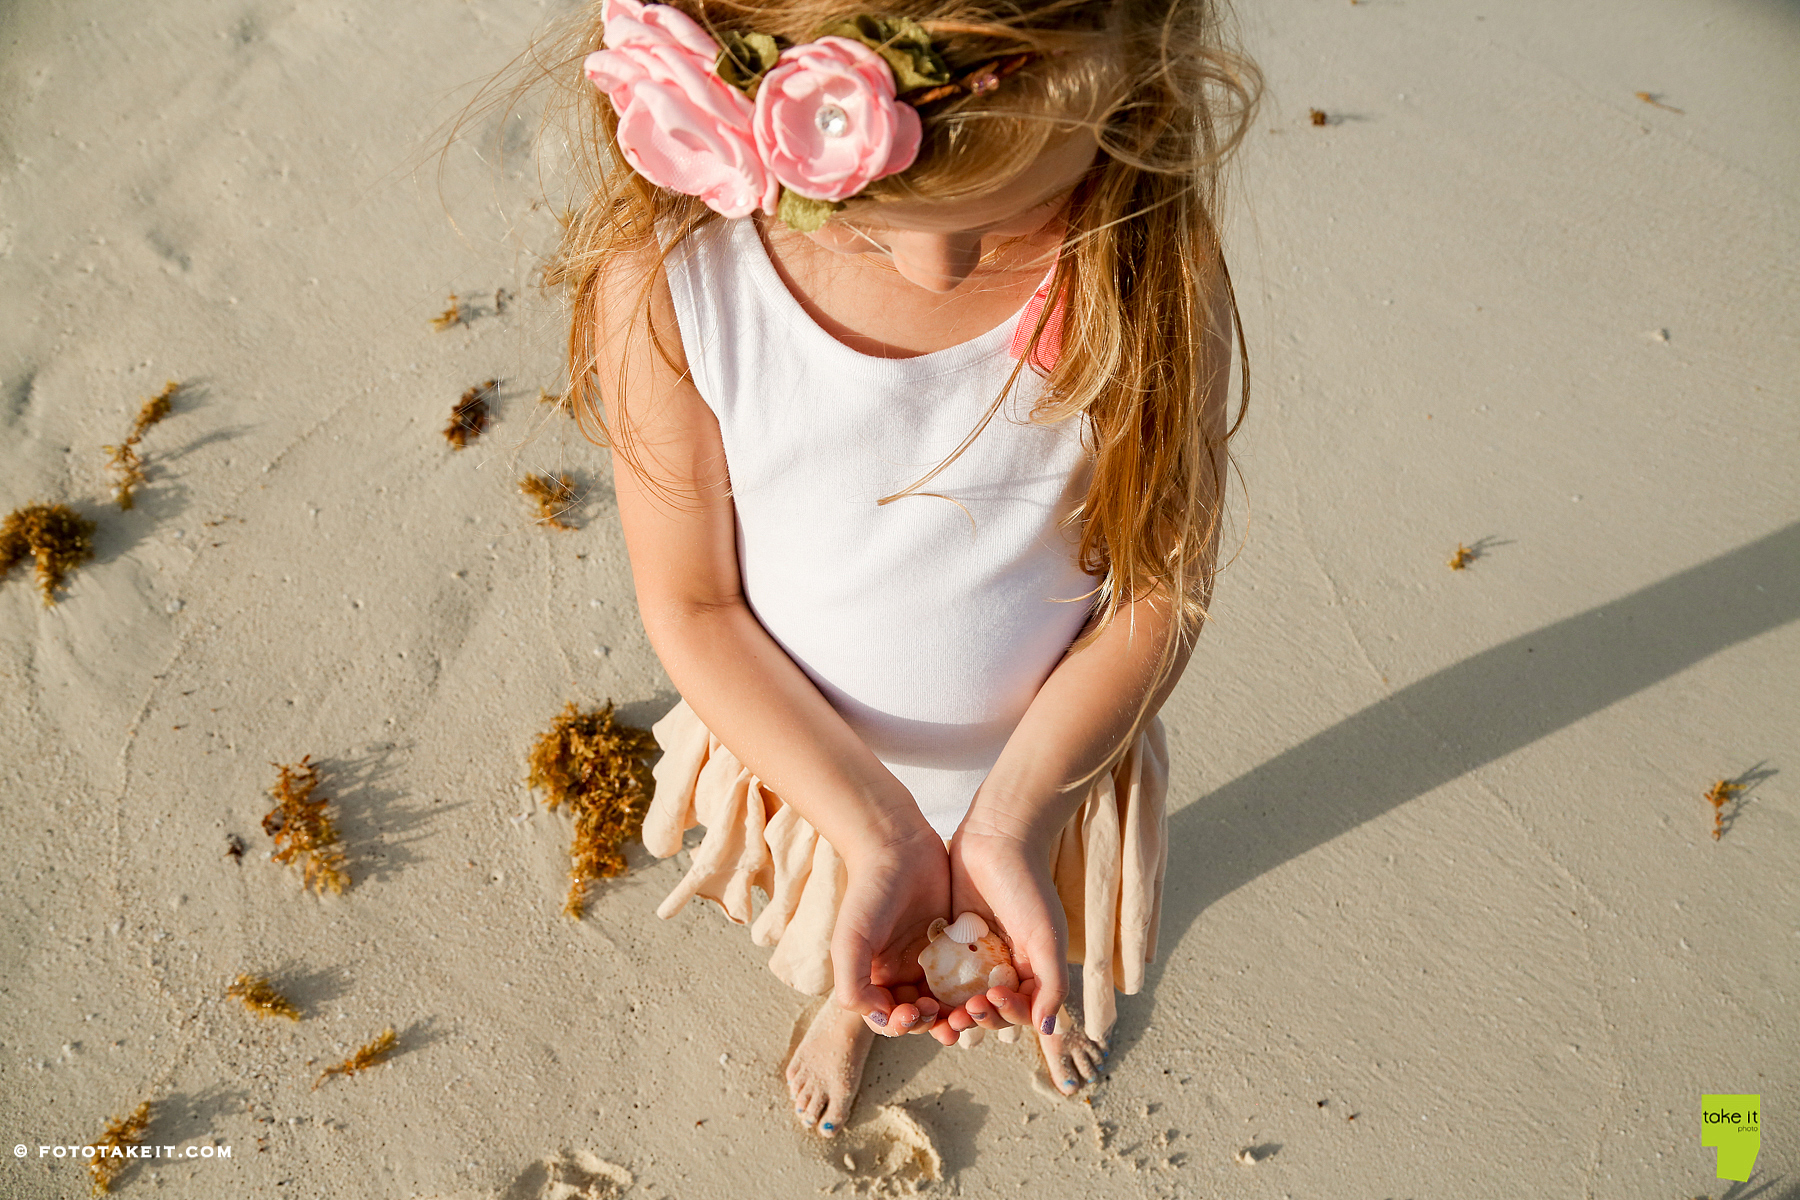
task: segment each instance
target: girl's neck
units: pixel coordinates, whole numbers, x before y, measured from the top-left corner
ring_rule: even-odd
[[[844,254],[824,249],[805,236],[794,234],[758,215],[752,217],[769,258],[781,280],[809,317],[831,337],[858,353],[881,358],[909,358],[942,350],[978,338],[1019,312],[1052,268],[1063,231],[1062,220],[1053,221],[1027,238],[997,239],[1001,244],[984,248],[983,262],[954,291],[932,292],[905,279],[886,258],[876,254]]]

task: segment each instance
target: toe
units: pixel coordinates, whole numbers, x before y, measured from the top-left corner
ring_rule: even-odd
[[[821,1135],[828,1138],[834,1137],[843,1126],[849,1114],[849,1099],[833,1096],[824,1109],[818,1127]]]

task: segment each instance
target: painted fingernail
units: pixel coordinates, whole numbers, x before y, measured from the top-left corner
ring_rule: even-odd
[[[868,1019],[874,1024],[878,1026],[885,1027],[888,1021],[888,1014],[877,1011],[869,1014]]]
[[[1046,1035],[1054,1034],[1056,1019],[1054,1014],[1045,1018],[1041,1026],[1042,1033]]]

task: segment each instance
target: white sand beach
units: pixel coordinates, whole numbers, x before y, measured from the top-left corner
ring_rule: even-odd
[[[852,1128],[829,1144],[794,1127],[779,1069],[801,1004],[717,910],[653,915],[683,866],[631,850],[632,872],[597,888],[584,920],[562,916],[570,824],[525,787],[528,747],[570,700],[648,727],[676,698],[639,626],[605,458],[537,396],[559,390],[564,316],[536,281],[559,197],[534,160],[535,109],[479,121],[439,160],[441,125],[566,8],[527,0],[408,5],[306,0],[17,1],[0,9],[0,510],[64,502],[97,522],[96,555],[45,608],[25,563],[0,582],[0,1196],[84,1196],[86,1165],[38,1148],[79,1146],[150,1100],[148,1143],[178,1151],[122,1170],[116,1192],[193,1198],[702,1199],[910,1191],[977,1197],[1800,1199],[1800,250],[1800,6],[1791,1],[1239,0],[1245,42],[1269,88],[1237,173],[1228,244],[1251,353],[1252,405],[1235,450],[1243,481],[1212,623],[1164,715],[1173,755],[1170,870],[1151,989],[1122,1003],[1107,1080],[1073,1103],[1034,1085],[1030,1041],[958,1052],[920,1038],[878,1042]],[[313,757],[343,834],[351,887],[310,895],[261,829],[275,767]],[[1752,1180],[1719,1180],[1699,1122],[1706,1092],[1760,1094],[1766,1121]],[[182,383],[172,415],[142,436],[146,481],[128,513],[113,505],[106,456],[166,380]],[[571,533],[538,526],[517,480],[567,470],[586,491]],[[274,976],[305,1019],[259,1021],[223,991],[241,971]],[[460,452],[440,435],[458,395],[498,378],[494,423]],[[391,1026],[399,1042],[385,1066],[313,1087],[319,1072]],[[1705,792],[1719,778],[1745,782],[1717,840]],[[453,292],[470,319],[433,329]]]

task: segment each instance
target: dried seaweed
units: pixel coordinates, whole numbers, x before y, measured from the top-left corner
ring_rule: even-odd
[[[1324,126],[1328,124],[1329,120],[1329,116],[1325,111],[1315,108],[1311,108],[1308,115],[1311,124],[1315,126]]]
[[[535,744],[530,755],[529,785],[546,791],[546,806],[552,810],[566,805],[576,824],[571,846],[571,887],[564,908],[565,914],[580,919],[589,883],[622,874],[627,867],[620,844],[639,838],[653,785],[647,760],[659,750],[649,731],[615,723],[612,702],[599,709],[585,714],[570,702]]]
[[[442,331],[457,325],[468,325],[471,314],[468,307],[462,304],[455,293],[450,293],[448,307],[439,315],[430,320],[434,330]]]
[[[1718,779],[1703,797],[1713,808],[1714,821],[1712,835],[1714,841],[1722,838],[1725,806],[1734,802],[1744,790],[1744,784],[1730,780]]]
[[[116,1177],[124,1167],[135,1160],[124,1156],[127,1147],[140,1145],[150,1119],[151,1103],[145,1100],[130,1115],[110,1121],[102,1138],[92,1145],[96,1153],[89,1167],[92,1179],[92,1194],[97,1196],[108,1193]]]
[[[260,1018],[282,1016],[297,1022],[302,1017],[297,1007],[276,989],[267,977],[240,974],[234,983],[228,987],[225,995],[239,999]]]
[[[540,404],[550,404],[570,418],[576,418],[576,413],[571,400],[571,392],[566,392],[555,394],[550,393],[540,386],[538,394],[538,400]]]
[[[1449,568],[1453,570],[1463,570],[1480,556],[1479,550],[1464,545],[1459,542],[1457,549],[1447,561]]]
[[[488,401],[493,398],[498,385],[498,379],[489,379],[467,390],[454,407],[450,423],[442,432],[455,449],[465,448],[469,440],[482,434],[489,420]]]
[[[312,1090],[316,1090],[331,1075],[342,1075],[346,1076],[366,1070],[383,1062],[398,1042],[394,1029],[390,1027],[342,1062],[325,1069],[314,1083]]]
[[[55,603],[54,594],[75,567],[92,558],[95,523],[64,505],[38,504],[14,510],[0,524],[0,578],[28,556],[35,557],[35,576],[46,607]]]
[[[566,530],[577,528],[562,518],[576,503],[577,495],[569,476],[565,474],[535,474],[520,481],[519,488],[524,495],[536,501],[539,513],[539,523]]]
[[[140,410],[130,434],[121,445],[102,447],[111,452],[109,466],[119,478],[115,488],[115,499],[122,511],[132,509],[134,502],[133,489],[145,482],[141,458],[136,449],[145,431],[151,426],[170,414],[172,410],[172,400],[181,387],[179,381],[169,380],[157,395],[146,400]]]
[[[1661,102],[1655,94],[1643,91],[1634,92],[1635,98],[1660,109],[1685,116],[1684,110]]]
[[[340,894],[349,884],[335,826],[327,810],[328,798],[311,799],[319,783],[318,773],[307,755],[298,765],[273,764],[281,773],[276,785],[269,790],[278,803],[262,820],[263,829],[277,844],[272,860],[280,863],[301,862],[305,887],[321,894],[327,889]]]

